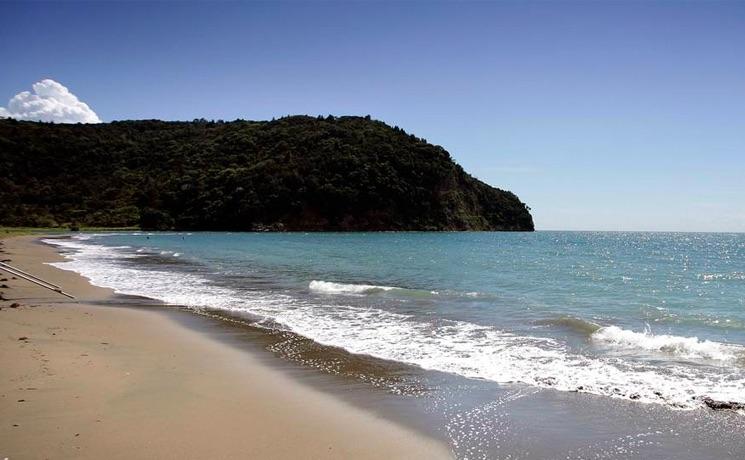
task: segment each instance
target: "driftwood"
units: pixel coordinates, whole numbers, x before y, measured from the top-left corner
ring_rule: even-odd
[[[0,270],[7,272],[14,276],[21,278],[45,288],[53,291],[72,299],[75,299],[75,297],[65,292],[58,286],[52,283],[50,283],[36,276],[19,269],[11,266],[4,262],[0,262]]]

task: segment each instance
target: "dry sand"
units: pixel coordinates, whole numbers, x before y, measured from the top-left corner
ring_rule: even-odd
[[[62,260],[52,248],[38,243],[31,237],[15,237],[4,240],[0,260],[11,259],[12,264],[60,285],[79,299],[75,302],[0,272],[0,290],[7,300],[0,301],[0,459],[86,458],[107,459],[128,458],[236,458],[281,459],[342,458],[347,459],[450,458],[450,452],[446,445],[313,389],[265,365],[249,353],[229,347],[174,322],[164,315],[141,309],[99,306],[86,303],[111,296],[111,291],[95,287],[77,274],[42,264],[46,261]]]

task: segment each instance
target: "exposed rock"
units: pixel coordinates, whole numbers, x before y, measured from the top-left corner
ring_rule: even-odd
[[[707,396],[700,399],[705,405],[714,410],[745,410],[745,403],[736,402],[732,401],[718,401]]]

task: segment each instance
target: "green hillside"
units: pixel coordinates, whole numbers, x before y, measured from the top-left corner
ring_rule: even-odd
[[[151,229],[240,230],[534,230],[530,211],[514,194],[490,186],[468,175],[442,148],[368,117],[321,117],[293,116],[271,121],[194,122],[127,121],[102,124],[72,125],[0,120],[0,226],[50,226],[75,224],[91,226],[120,227],[136,225]]]

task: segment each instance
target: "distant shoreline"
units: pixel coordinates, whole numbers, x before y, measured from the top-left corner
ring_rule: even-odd
[[[82,227],[74,232],[65,227],[16,227],[0,226],[0,239],[11,236],[28,235],[56,235],[82,233],[109,232],[151,232],[206,233],[310,233],[339,233],[344,234],[367,233],[515,233],[519,234],[528,233],[611,233],[615,234],[632,233],[671,234],[745,234],[745,232],[737,231],[705,231],[641,230],[573,230],[551,229],[538,229],[529,231],[519,230],[496,231],[484,230],[379,230],[375,231],[357,230],[293,230],[273,231],[227,230],[203,229],[199,230],[191,229],[167,229],[163,230],[151,229],[144,229],[136,227]]]

